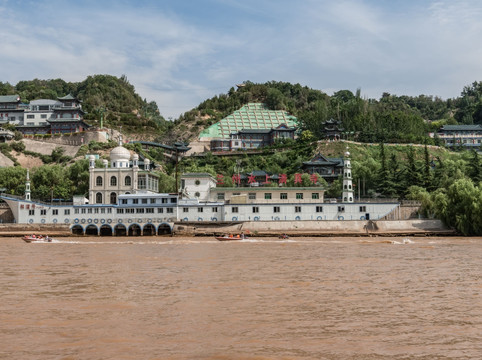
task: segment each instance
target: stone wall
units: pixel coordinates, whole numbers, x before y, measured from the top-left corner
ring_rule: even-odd
[[[359,220],[351,221],[316,221],[256,221],[250,222],[228,223],[221,224],[213,222],[198,223],[190,222],[192,223],[177,222],[174,227],[174,235],[209,235],[227,233],[238,234],[242,232],[262,236],[276,236],[284,233],[293,236],[386,236],[409,235],[445,235],[454,234],[453,230],[449,229],[439,220],[426,220],[364,221]]]

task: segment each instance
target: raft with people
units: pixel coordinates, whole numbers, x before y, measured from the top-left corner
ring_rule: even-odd
[[[32,234],[33,235],[26,235],[22,238],[25,242],[29,243],[36,242],[52,242],[53,239],[48,236],[49,235],[45,236]]]
[[[219,241],[230,241],[243,240],[247,239],[247,236],[243,233],[235,235],[231,234],[227,235],[227,234],[220,236],[215,236],[215,238]]]

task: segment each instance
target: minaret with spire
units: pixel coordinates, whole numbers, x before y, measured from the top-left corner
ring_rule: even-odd
[[[344,155],[344,162],[343,185],[343,191],[342,196],[343,202],[352,203],[354,202],[354,192],[353,190],[351,169],[350,154],[347,147],[345,154]]]
[[[27,173],[25,187],[25,200],[31,201],[31,193],[30,182],[29,171],[27,168]]]

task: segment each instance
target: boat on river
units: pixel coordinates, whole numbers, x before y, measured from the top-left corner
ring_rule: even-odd
[[[243,235],[235,235],[237,236],[229,235],[224,235],[220,236],[215,236],[215,238],[219,241],[236,241],[243,240],[247,239],[247,237]]]
[[[53,239],[48,236],[44,236],[46,237],[39,235],[41,236],[31,235],[26,235],[22,238],[25,242],[30,243],[34,242],[45,243],[52,242]]]

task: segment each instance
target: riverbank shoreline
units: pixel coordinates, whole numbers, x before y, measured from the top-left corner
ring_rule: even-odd
[[[228,233],[234,235],[243,233],[251,236],[264,237],[276,237],[283,234],[293,237],[377,237],[404,236],[459,236],[454,230],[447,228],[440,220],[402,220],[398,221],[392,220],[366,221],[275,221],[229,222],[224,223],[216,222],[175,222],[170,235],[159,235],[159,237],[212,236]],[[54,237],[73,237],[69,224],[11,224],[5,223],[0,225],[0,237],[22,236],[28,234],[42,234]]]

